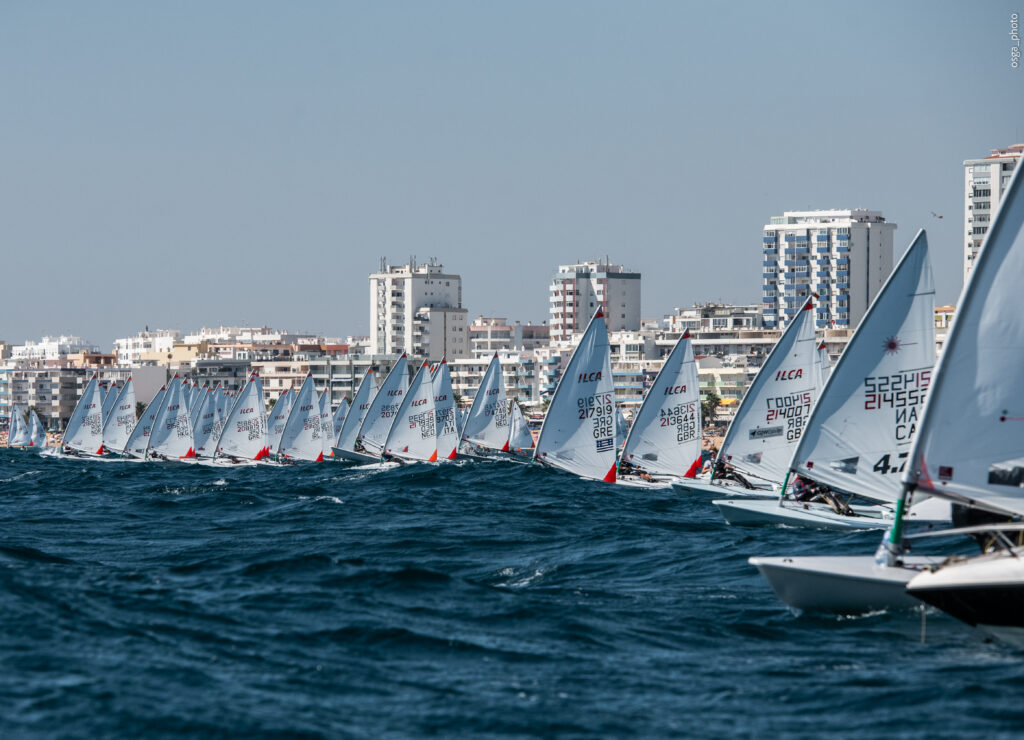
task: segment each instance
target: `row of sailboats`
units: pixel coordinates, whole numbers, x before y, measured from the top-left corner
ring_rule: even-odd
[[[363,377],[351,408],[345,399],[332,414],[327,390],[319,394],[309,373],[300,388],[285,390],[267,414],[261,380],[255,372],[235,397],[221,388],[199,388],[176,375],[169,384],[161,388],[137,421],[135,414],[135,392],[131,377],[118,392],[104,392],[95,376],[86,387],[61,439],[63,453],[93,457],[109,455],[156,460],[217,459],[230,462],[258,462],[321,461],[332,458],[362,462],[455,460],[461,444],[498,452],[530,450],[533,440],[518,402],[508,403],[501,377],[501,365],[495,354],[481,392],[463,423],[458,415],[448,367],[444,360],[432,367],[426,362],[409,384],[407,359],[403,354],[378,390],[372,370]]]
[[[46,431],[34,409],[27,409],[24,413],[17,404],[13,404],[10,418],[7,443],[8,447],[42,448],[46,447]]]
[[[911,441],[898,452],[894,449],[871,466],[875,486],[885,479],[887,497],[896,489],[894,519],[875,555],[750,558],[782,600],[793,608],[852,612],[919,605],[921,600],[1016,644],[1024,646],[1024,617],[1016,607],[1024,593],[1024,549],[1021,545],[1024,528],[1024,417],[1018,385],[1024,362],[1024,315],[1020,310],[1019,283],[1024,271],[1024,187],[1020,168],[1016,169],[960,299],[941,357],[932,372],[915,382],[913,370],[925,373],[931,366],[911,363],[895,367],[911,384],[921,383],[927,392]],[[954,502],[953,528],[914,533],[906,531],[912,503],[929,498]],[[910,543],[966,535],[981,547],[980,555],[910,555]],[[805,453],[795,457],[794,470],[820,475],[817,465],[809,467],[819,443],[810,442]],[[877,454],[869,439],[847,434],[840,426],[845,444]],[[917,336],[927,338],[929,327],[920,324]],[[820,415],[831,419],[836,412],[828,407]],[[903,289],[908,295],[931,283]],[[900,269],[918,256],[907,254]],[[828,469],[827,476],[846,474]]]

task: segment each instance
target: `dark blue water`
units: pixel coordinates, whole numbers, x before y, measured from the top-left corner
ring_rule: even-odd
[[[1024,727],[1023,656],[939,614],[930,617],[925,645],[916,614],[880,614],[859,618],[794,616],[779,603],[746,559],[749,555],[873,552],[879,535],[725,527],[708,500],[580,481],[565,475],[509,463],[479,463],[367,472],[329,463],[298,468],[222,468],[57,460],[5,449],[0,455],[0,684],[2,736],[170,736],[449,737],[760,735],[866,737],[999,737]]]

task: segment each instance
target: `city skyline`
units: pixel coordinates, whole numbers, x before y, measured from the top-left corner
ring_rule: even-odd
[[[145,326],[188,329],[208,325],[270,325],[332,336],[369,333],[367,278],[383,255],[396,262],[433,256],[464,279],[463,305],[470,314],[539,322],[547,319],[547,289],[557,266],[606,256],[644,275],[642,316],[654,318],[699,301],[757,303],[761,293],[761,230],[770,217],[791,210],[868,208],[895,224],[894,260],[923,226],[933,247],[938,303],[955,303],[961,285],[963,257],[963,162],[1024,140],[1022,73],[1009,67],[1008,4],[864,4],[855,14],[803,2],[776,8],[742,3],[722,9],[673,4],[487,7],[453,3],[397,8],[311,4],[285,11],[268,4],[224,4],[193,15],[183,9],[114,4],[9,7],[2,10],[0,57],[14,73],[2,83],[10,108],[0,123],[9,150],[3,180],[6,303],[32,309],[3,312],[0,339],[15,343],[59,333],[83,336],[103,348]]]

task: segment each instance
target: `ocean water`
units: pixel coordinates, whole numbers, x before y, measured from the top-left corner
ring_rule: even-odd
[[[0,451],[0,698],[0,736],[481,737],[839,736],[844,738],[1010,736],[1024,728],[1024,663],[1020,654],[938,613],[929,615],[924,644],[918,613],[880,613],[857,618],[795,615],[779,603],[746,558],[753,554],[873,553],[879,534],[726,526],[706,498],[587,482],[530,466],[492,462],[419,465],[378,472],[330,463],[291,468],[228,468],[48,459],[24,451]]]

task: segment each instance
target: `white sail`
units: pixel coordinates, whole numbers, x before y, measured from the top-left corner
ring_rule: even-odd
[[[921,230],[873,302],[841,356],[808,419],[794,454],[791,468],[798,473],[840,491],[857,494],[877,501],[893,503],[901,497],[901,478],[925,401],[935,361],[934,287],[926,235]]]
[[[533,438],[526,419],[518,403],[514,399],[511,403],[510,422],[510,432],[509,445],[510,451],[515,452],[532,449],[534,445]]]
[[[424,362],[405,394],[394,423],[391,427],[384,446],[384,454],[413,460],[436,461],[438,456],[434,393],[434,389],[428,362]]]
[[[821,373],[815,366],[818,358],[814,329],[814,313],[812,303],[808,298],[767,358],[746,393],[728,430],[719,454],[719,458],[745,473],[778,483],[782,482],[807,419],[820,391]]]
[[[40,448],[46,447],[46,431],[34,409],[29,411],[30,419],[30,437],[29,446]]]
[[[322,449],[320,408],[312,376],[309,372],[294,399],[281,436],[277,452],[280,457],[309,461],[322,460]]]
[[[216,454],[247,460],[260,460],[269,455],[269,442],[262,384],[257,373],[253,373],[249,380],[239,393],[228,416],[217,444]]]
[[[336,446],[341,450],[354,451],[354,446],[366,414],[378,392],[375,374],[371,368],[364,376],[354,397],[350,410],[347,414],[338,437]]]
[[[623,449],[622,460],[634,467],[652,473],[690,477],[694,477],[700,468],[701,454],[701,412],[698,373],[688,332],[684,332],[673,348],[635,416]]]
[[[216,453],[216,447],[221,435],[232,405],[232,399],[230,393],[219,384],[213,393],[212,405],[213,417],[212,427],[208,432],[205,425],[201,420],[196,430],[197,439],[196,444],[196,452],[198,456],[213,457]]]
[[[111,409],[106,415],[102,433],[103,446],[105,450],[122,454],[125,449],[136,424],[135,404],[136,405],[134,382],[130,376],[120,390]]]
[[[67,425],[62,440],[62,445],[81,452],[97,454],[102,454],[102,390],[99,384],[98,378],[95,374],[86,387]]]
[[[904,479],[918,490],[1018,515],[1024,514],[1024,396],[1020,393],[1024,375],[1024,313],[1021,309],[1021,277],[1024,273],[1024,166],[1018,166],[978,255],[970,278],[961,296],[932,382]]]
[[[620,440],[624,440],[629,430],[629,424],[626,420],[624,415],[620,407],[616,406],[615,412],[616,434],[616,438]]]
[[[290,389],[285,389],[281,394],[268,414],[268,447],[271,454],[276,455],[280,450],[280,442],[286,426],[287,420],[295,398],[295,393]]]
[[[115,382],[111,381],[106,390],[103,402],[102,411],[104,423],[112,410],[119,394],[119,390]]]
[[[176,374],[171,381],[158,412],[149,441],[149,452],[169,458],[185,459],[195,457],[194,446],[194,437],[188,408],[185,402],[185,387],[181,379]]]
[[[332,438],[337,443],[340,439],[341,431],[350,408],[347,398],[343,398],[334,413],[332,424],[333,431]]]
[[[212,392],[206,384],[195,393],[189,406],[190,412],[190,420],[194,429],[196,428],[200,412],[207,398]]]
[[[500,361],[495,353],[484,375],[471,407],[460,427],[462,431],[462,439],[479,446],[495,450],[508,451],[510,426],[504,380]]]
[[[615,482],[617,448],[615,422],[615,395],[610,363],[610,350],[603,312],[599,309],[590,322],[555,389],[536,446],[535,459],[583,477]]]
[[[16,403],[14,404],[11,411],[8,438],[8,446],[28,446],[31,441],[31,434],[29,425],[24,422],[23,413]]]
[[[162,405],[166,392],[166,387],[162,387],[143,413],[130,436],[125,448],[125,453],[138,458],[145,458],[148,452],[149,442],[156,420],[157,414]]]
[[[203,394],[199,406],[198,411],[195,415],[194,430],[194,449],[197,457],[209,457],[213,456],[216,439],[214,435],[218,419],[217,405],[218,391],[211,391]]]
[[[825,384],[830,376],[832,367],[831,358],[825,342],[821,342],[818,347],[818,356],[816,365],[818,368],[820,375],[819,387],[823,389]]]
[[[401,406],[408,387],[407,357],[404,353],[395,364],[368,408],[358,434],[355,444],[363,447],[367,454],[379,455],[383,449],[387,436]]]
[[[333,430],[334,426],[330,406],[330,401],[329,388],[325,387],[324,391],[319,396],[318,401],[320,416],[320,430],[321,452],[320,461],[333,455],[332,449],[335,438]]]
[[[449,367],[443,358],[432,378],[432,384],[434,391],[434,403],[437,452],[439,459],[445,459],[452,460],[456,459],[460,435],[457,420],[456,409]]]

